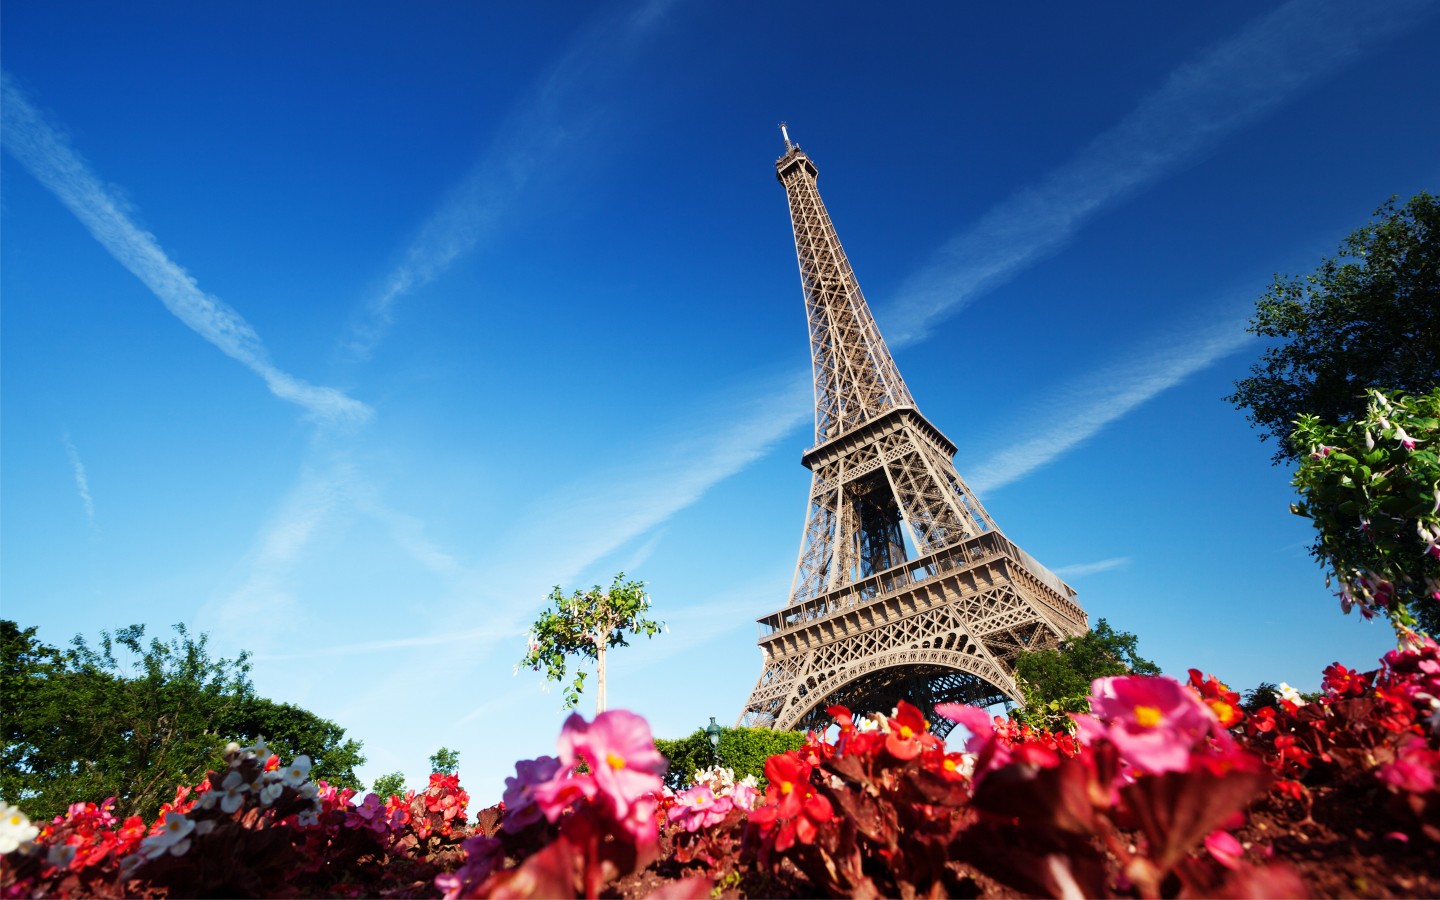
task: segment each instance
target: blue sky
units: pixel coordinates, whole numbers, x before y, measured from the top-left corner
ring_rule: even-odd
[[[1006,534],[1073,584],[1090,616],[1139,634],[1141,651],[1175,674],[1197,665],[1245,689],[1265,679],[1313,689],[1329,661],[1368,666],[1392,643],[1386,626],[1343,617],[1309,557],[1307,524],[1288,513],[1289,478],[1222,396],[1262,350],[1243,325],[1273,272],[1308,272],[1389,196],[1436,190],[1440,177],[1440,20],[1435,3],[1142,4],[1018,9],[933,4],[898,13],[867,4],[337,4],[96,4],[13,0],[4,6],[3,307],[2,612],[54,643],[139,621],[158,634],[177,621],[208,632],[220,653],[253,650],[258,690],[332,718],[365,742],[367,778],[398,769],[419,783],[437,746],[459,749],[462,775],[478,800],[494,800],[514,760],[550,751],[564,715],[535,673],[511,674],[549,587],[582,588],[623,570],[646,581],[670,633],[614,655],[608,695],[670,737],[737,715],[761,668],[754,621],[786,601],[809,487],[798,457],[813,437],[805,322],[784,195],[773,174],[782,119],[820,168],[820,188],[879,323],[923,412],[958,444],[957,464]]]

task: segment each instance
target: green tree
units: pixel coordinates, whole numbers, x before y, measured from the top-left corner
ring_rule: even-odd
[[[459,763],[459,752],[442,746],[429,759],[432,773],[451,775],[457,774]]]
[[[628,646],[626,633],[652,636],[662,630],[663,624],[644,617],[650,603],[642,582],[625,580],[624,573],[619,573],[608,591],[597,585],[587,591],[577,591],[566,598],[557,585],[548,597],[554,607],[544,611],[532,627],[527,652],[518,665],[538,671],[544,668],[548,681],[564,682],[567,671],[567,659],[571,656],[595,661],[597,678],[597,715],[606,709],[606,656],[609,648]],[[577,706],[587,673],[577,668],[573,681],[563,688],[567,709]]]
[[[354,770],[365,762],[360,740],[345,738],[345,729],[300,707],[250,695],[232,709],[221,715],[216,726],[216,733],[244,744],[250,744],[262,738],[271,750],[287,762],[304,753],[312,759],[311,780],[323,780],[333,786],[359,789],[364,785]],[[215,754],[208,767],[218,770],[224,763],[223,754]]]
[[[1345,423],[1365,413],[1367,388],[1420,394],[1440,384],[1440,198],[1422,192],[1398,210],[1393,199],[1376,211],[1374,221],[1349,235],[1335,258],[1325,259],[1314,273],[1304,278],[1277,275],[1268,292],[1260,298],[1248,331],[1274,341],[1226,400],[1245,411],[1253,427],[1261,429],[1261,440],[1276,440],[1275,462],[1298,461],[1308,450],[1289,441],[1294,423],[1305,413],[1333,423]]]
[[[1115,631],[1102,617],[1091,631],[1063,643],[1059,648],[1022,652],[1016,661],[1015,672],[1025,703],[1024,709],[1011,710],[1011,718],[1042,728],[1055,729],[1072,727],[1067,713],[1088,711],[1092,680],[1102,677],[1131,674],[1159,674],[1160,670],[1156,664],[1139,656],[1137,650],[1138,638],[1132,633]]]
[[[1357,606],[1367,618],[1380,612],[1400,631],[1416,628],[1440,636],[1440,386],[1419,397],[1391,396],[1372,390],[1362,416],[1340,425],[1325,424],[1313,416],[1301,416],[1291,441],[1308,451],[1293,480],[1303,499],[1291,511],[1311,519],[1318,532],[1310,553],[1327,569],[1327,583],[1338,582],[1343,610]]]
[[[397,771],[379,777],[375,780],[372,791],[382,798],[388,798],[394,796],[403,797],[406,791],[405,775],[401,772]]]
[[[179,624],[171,641],[144,640],[144,626],[134,625],[103,635],[95,648],[78,635],[64,651],[37,641],[35,628],[21,629],[14,621],[0,621],[0,707],[4,713],[4,741],[0,751],[0,796],[41,820],[64,812],[69,803],[117,797],[117,814],[154,814],[179,784],[192,784],[221,761],[224,745],[233,739],[248,740],[263,735],[274,748],[310,753],[321,770],[343,782],[363,760],[358,741],[343,741],[343,730],[300,709],[256,697],[249,679],[248,653],[242,652],[236,660],[210,657],[206,634],[194,638]]]

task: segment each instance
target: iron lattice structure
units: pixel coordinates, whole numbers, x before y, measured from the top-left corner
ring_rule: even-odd
[[[877,327],[818,192],[816,166],[785,134],[787,152],[776,163],[777,176],[787,192],[809,327],[815,391],[815,444],[801,459],[812,474],[809,507],[789,603],[760,621],[763,670],[739,720],[742,725],[794,729],[821,727],[829,721],[826,708],[839,702],[857,712],[890,711],[903,698],[922,709],[943,735],[950,725],[932,714],[936,702],[960,702],[984,706],[1021,698],[1013,678],[1013,663],[1020,650],[1044,648],[1087,630],[1088,621],[1071,588],[1003,535],[953,465],[956,447],[920,413]]]

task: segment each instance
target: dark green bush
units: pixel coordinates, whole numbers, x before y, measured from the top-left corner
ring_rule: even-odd
[[[806,739],[803,732],[777,731],[761,728],[722,728],[717,752],[713,751],[704,729],[698,729],[689,736],[675,740],[655,739],[656,747],[671,763],[664,779],[667,786],[678,791],[689,786],[696,771],[718,763],[734,770],[737,780],[752,774],[765,786],[764,765],[769,757],[802,747]]]

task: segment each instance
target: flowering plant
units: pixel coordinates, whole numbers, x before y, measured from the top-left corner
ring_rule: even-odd
[[[1383,613],[1401,632],[1418,626],[1433,634],[1440,632],[1440,451],[1440,387],[1415,397],[1370,390],[1366,415],[1339,426],[1327,426],[1311,415],[1299,418],[1291,442],[1312,451],[1299,468],[1293,482],[1303,497],[1291,510],[1313,520],[1318,532],[1311,554],[1329,568],[1327,576],[1340,585],[1339,597],[1345,613],[1356,607],[1367,618]]]

